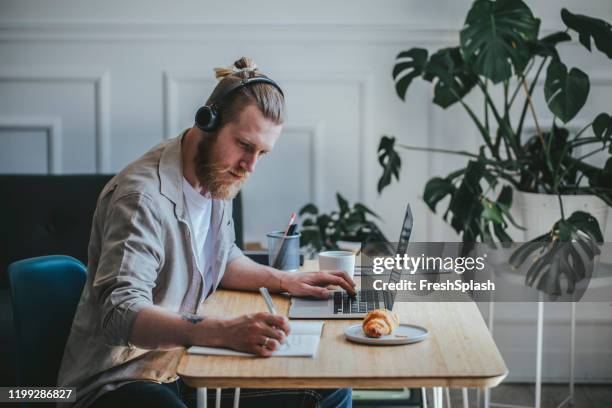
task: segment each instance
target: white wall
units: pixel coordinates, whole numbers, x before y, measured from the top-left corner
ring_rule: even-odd
[[[212,67],[230,63],[241,55],[253,56],[261,69],[284,86],[288,103],[288,120],[275,152],[263,161],[244,190],[246,241],[262,241],[266,231],[283,226],[289,213],[310,200],[327,209],[335,205],[336,190],[351,200],[362,200],[384,216],[384,232],[395,238],[405,201],[411,201],[416,218],[414,240],[456,240],[452,230],[428,210],[420,198],[425,181],[433,175],[444,175],[464,163],[455,157],[414,153],[404,154],[401,179],[378,197],[375,186],[380,173],[375,151],[381,134],[395,135],[400,142],[413,145],[473,150],[479,140],[474,127],[458,106],[445,111],[431,104],[431,88],[422,82],[412,86],[407,103],[402,103],[394,92],[391,72],[397,52],[416,46],[434,49],[458,43],[458,33],[470,1],[299,1],[234,2],[92,1],[65,0],[50,2],[16,0],[0,2],[0,172],[85,173],[117,171],[153,145],[191,125],[193,114],[213,86]],[[579,351],[592,361],[579,376],[612,379],[612,361],[609,305],[589,305],[580,323]],[[583,48],[569,45],[562,50],[568,61],[581,67],[593,78],[589,102],[581,114],[585,122],[609,107],[612,100],[612,64],[598,55],[589,56]],[[555,3],[539,2],[531,6],[542,19],[544,32],[560,28],[560,7],[612,20],[612,3],[606,0],[584,2],[569,0]],[[531,345],[518,346],[504,335],[498,340],[516,379],[530,372]],[[498,326],[532,339],[530,311],[518,318],[513,307],[500,311]],[[563,375],[563,367],[553,366],[547,374],[552,380]],[[553,361],[564,346],[554,343],[547,352]],[[552,315],[559,327],[565,313]],[[544,109],[541,95],[535,103]]]

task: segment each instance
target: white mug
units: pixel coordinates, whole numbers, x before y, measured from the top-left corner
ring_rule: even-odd
[[[319,269],[323,271],[328,270],[344,270],[352,279],[354,275],[355,261],[355,253],[348,251],[325,251],[319,253]]]

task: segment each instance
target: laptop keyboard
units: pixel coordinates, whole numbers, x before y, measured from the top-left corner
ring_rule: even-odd
[[[340,291],[333,292],[334,300],[334,314],[342,314],[365,313],[380,308],[382,304],[384,308],[385,303],[382,291],[372,290],[359,290],[356,294],[355,298],[350,298],[346,292]]]

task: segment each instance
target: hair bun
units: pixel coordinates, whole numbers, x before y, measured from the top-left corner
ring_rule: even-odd
[[[242,70],[253,70],[251,71],[257,70],[257,67],[252,58],[248,57],[241,57],[241,58],[235,61],[234,64],[235,67]]]
[[[233,74],[237,74],[241,76],[248,77],[250,72],[254,72],[257,71],[257,67],[252,58],[248,57],[242,57],[235,61],[233,66],[227,67],[220,67],[214,69],[215,73],[215,77],[220,80],[224,78]]]

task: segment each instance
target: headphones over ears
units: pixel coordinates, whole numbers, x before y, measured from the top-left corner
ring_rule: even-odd
[[[229,94],[236,90],[255,83],[263,83],[272,85],[284,96],[283,92],[279,85],[272,80],[264,76],[258,76],[256,77],[245,78],[234,82],[223,89],[213,102],[207,105],[200,107],[196,113],[195,118],[195,125],[201,130],[205,132],[212,132],[217,128],[220,122],[220,117],[219,106]]]

